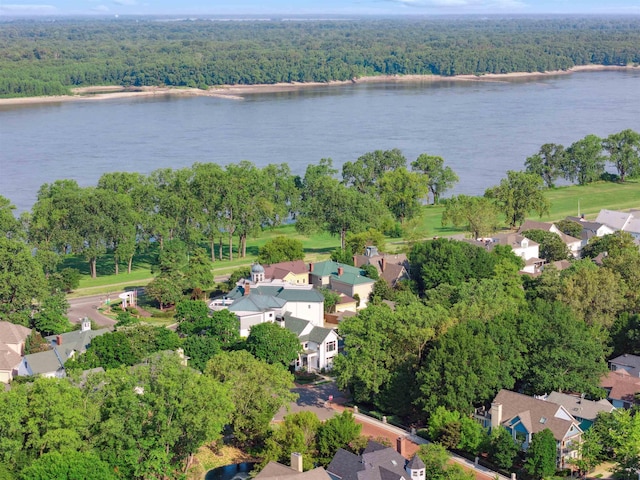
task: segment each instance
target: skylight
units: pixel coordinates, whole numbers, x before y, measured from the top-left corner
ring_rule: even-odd
[[[540,423],[543,424],[545,424],[547,422],[547,418],[545,417],[541,417],[540,419]]]

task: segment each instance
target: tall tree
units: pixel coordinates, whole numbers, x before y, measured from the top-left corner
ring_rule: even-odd
[[[618,133],[612,134],[603,140],[602,145],[604,150],[609,154],[608,161],[615,166],[621,182],[624,182],[627,176],[634,176],[639,173],[640,165],[640,133],[634,131],[629,128]]]
[[[490,199],[483,197],[474,197],[461,194],[448,199],[445,206],[445,210],[442,215],[442,226],[451,225],[458,227],[463,227],[471,233],[471,237],[475,239],[489,235],[497,229],[498,221],[498,211],[494,203]]]
[[[548,262],[553,262],[561,260],[567,260],[568,258],[572,258],[567,245],[562,240],[560,236],[555,233],[538,229],[533,229],[522,232],[522,235],[531,240],[539,244],[539,254],[540,258],[544,259]]]
[[[121,476],[132,479],[161,478],[173,478],[185,473],[191,464],[196,450],[205,443],[220,439],[223,428],[229,421],[233,408],[228,387],[213,379],[183,365],[178,355],[162,353],[152,357],[145,363],[134,367],[111,370],[88,381],[85,388],[89,403],[97,407],[100,413],[99,419],[93,426],[93,441],[103,460],[116,468]],[[207,399],[204,409],[202,399]]]
[[[441,195],[446,191],[452,188],[460,179],[450,167],[444,167],[444,161],[442,157],[424,154],[420,154],[415,161],[410,164],[414,171],[418,171],[426,175],[428,187],[433,197],[433,203],[438,204]]]
[[[246,349],[257,358],[271,364],[280,364],[286,367],[298,358],[298,354],[303,350],[297,335],[287,329],[282,327],[275,323],[265,322],[251,327],[249,335],[246,341]]]
[[[556,180],[561,175],[561,168],[565,162],[566,152],[563,146],[558,144],[543,144],[538,153],[532,156],[527,158],[525,162],[526,172],[532,174],[540,176],[548,188],[553,188]]]
[[[486,197],[494,199],[505,216],[510,227],[515,227],[522,224],[528,214],[535,211],[540,216],[549,212],[549,203],[543,193],[543,183],[541,178],[529,173],[513,171],[507,171],[507,178],[502,180],[498,186],[488,189],[485,193]]]
[[[28,327],[34,307],[34,300],[43,299],[46,294],[46,284],[42,268],[33,256],[27,245],[19,241],[0,236],[0,319],[27,326]]]
[[[342,250],[346,248],[346,233],[358,233],[370,228],[382,225],[384,221],[388,220],[388,210],[373,197],[369,195],[361,193],[357,189],[347,187],[334,178],[330,160],[323,160],[319,166],[312,165],[308,167],[303,181],[301,210],[297,217],[296,227],[303,232],[323,230],[340,237]]]
[[[570,181],[577,181],[579,185],[584,185],[598,180],[604,172],[605,162],[606,159],[602,153],[602,139],[595,135],[591,134],[573,143],[567,150],[567,154],[562,169],[564,177]]]
[[[402,167],[406,167],[406,159],[398,148],[386,151],[378,150],[364,154],[354,162],[344,162],[342,170],[343,183],[348,186],[352,186],[361,193],[375,194],[377,192],[380,179],[386,172],[390,172]]]
[[[416,172],[409,172],[405,167],[400,167],[393,170],[385,172],[379,179],[379,194],[381,202],[385,205],[394,216],[396,220],[402,223],[416,217],[420,211],[422,201],[427,199],[428,195],[428,187],[424,177]]]
[[[266,242],[263,246],[259,248],[258,259],[262,264],[271,264],[288,261],[300,260],[304,259],[304,248],[302,242],[296,239],[283,236],[278,236]]]
[[[13,211],[15,210],[15,206],[11,204],[10,200],[0,195],[0,236],[5,236],[11,239],[18,239],[24,235],[24,232],[19,220],[14,216]]]
[[[251,442],[259,444],[269,430],[269,425],[273,417],[279,409],[295,399],[298,396],[290,391],[293,386],[293,376],[280,365],[271,365],[257,359],[246,350],[219,353],[210,360],[205,370],[205,374],[221,382],[230,389],[232,401],[235,406],[230,423],[237,440],[241,442]]]
[[[556,441],[551,430],[545,429],[532,435],[532,441],[527,451],[524,467],[525,471],[535,478],[539,479],[552,477],[556,471],[556,464],[557,450]]]

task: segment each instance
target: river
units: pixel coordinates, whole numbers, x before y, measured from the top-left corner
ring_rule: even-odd
[[[570,144],[590,133],[603,136],[629,128],[640,132],[640,71],[635,70],[582,72],[565,75],[486,82],[459,82],[375,83],[300,89],[292,92],[247,95],[245,100],[205,97],[145,97],[0,107],[0,194],[10,199],[20,213],[31,208],[41,184],[64,178],[76,179],[82,186],[94,185],[102,173],[112,171],[135,171],[146,173],[162,167],[181,168],[197,162],[232,163],[248,159],[260,167],[270,163],[288,163],[294,173],[303,174],[307,164],[331,157],[336,168],[372,150],[400,148],[411,163],[421,152],[441,156],[461,177],[453,193],[481,194],[486,188],[498,183],[508,169],[522,170],[525,159],[545,143]]]

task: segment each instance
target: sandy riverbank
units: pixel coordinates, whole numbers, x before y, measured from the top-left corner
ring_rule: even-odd
[[[449,77],[434,75],[387,75],[363,77],[353,80],[343,81],[265,84],[251,85],[229,85],[213,87],[207,90],[192,88],[162,87],[141,87],[97,86],[72,89],[73,94],[68,96],[29,97],[0,99],[0,106],[9,105],[21,105],[47,103],[58,103],[70,101],[85,101],[135,97],[167,95],[178,96],[207,96],[241,100],[247,95],[262,93],[273,93],[291,91],[313,87],[331,87],[361,83],[410,83],[433,82],[485,82],[508,81],[516,78],[525,79],[570,74],[575,72],[636,69],[640,67],[622,66],[584,65],[563,70],[544,72],[518,72],[503,74],[461,75]]]

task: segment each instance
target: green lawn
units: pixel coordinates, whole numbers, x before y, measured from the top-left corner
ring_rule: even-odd
[[[569,215],[578,216],[578,210],[588,218],[595,218],[600,209],[622,210],[640,207],[640,182],[630,181],[624,184],[601,182],[585,186],[569,186],[549,190],[545,193],[551,204],[550,213],[541,219],[543,221],[553,221],[562,219]],[[114,275],[113,257],[109,255],[102,256],[98,263],[98,278],[90,279],[87,262],[81,258],[71,257],[65,260],[64,266],[78,268],[83,274],[78,290],[71,295],[78,296],[105,293],[123,289],[127,286],[144,286],[152,279],[150,267],[155,252],[151,251],[143,255],[135,256],[133,273],[127,274],[125,265],[120,266],[120,275]],[[239,258],[234,247],[234,261],[216,261],[214,265],[214,277],[223,276],[242,266],[248,265],[255,261],[259,247],[276,236],[283,235],[300,240],[305,248],[307,261],[317,261],[327,258],[332,250],[339,247],[339,238],[325,233],[310,235],[300,235],[292,224],[263,231],[258,238],[248,238],[247,258]],[[442,206],[425,206],[420,220],[408,228],[410,238],[421,239],[465,233],[464,230],[441,226]],[[387,238],[387,251],[401,251],[406,246],[405,239],[397,238]],[[227,259],[228,249],[226,243],[223,247],[223,255]],[[540,221],[536,216],[531,218]]]

